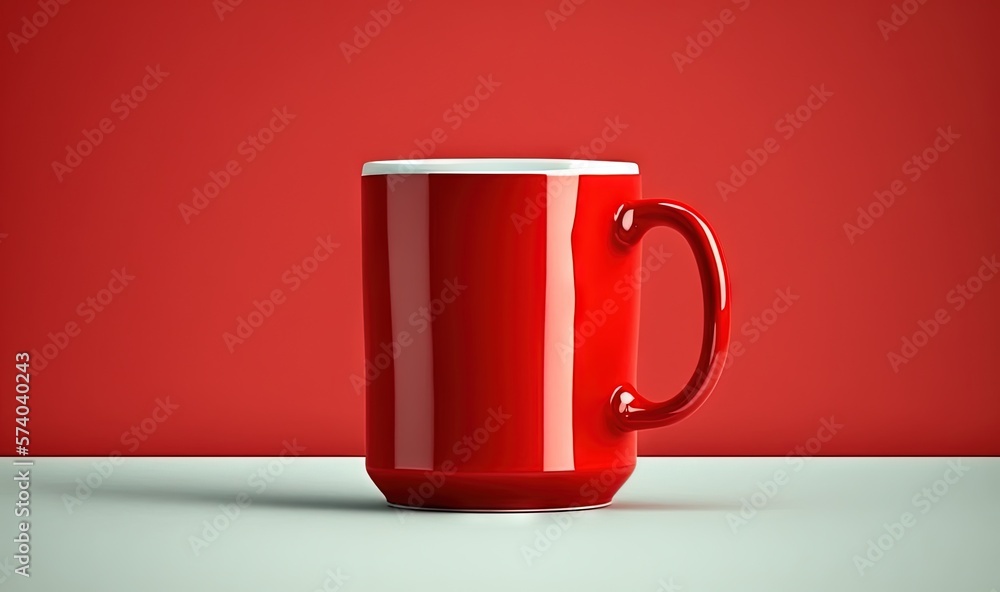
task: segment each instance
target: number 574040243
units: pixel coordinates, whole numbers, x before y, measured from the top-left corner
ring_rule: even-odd
[[[15,450],[18,455],[26,457],[29,453],[29,447],[30,443],[28,425],[30,410],[29,402],[30,380],[29,368],[30,360],[30,354],[22,352],[15,355],[15,398],[16,402],[15,413]]]

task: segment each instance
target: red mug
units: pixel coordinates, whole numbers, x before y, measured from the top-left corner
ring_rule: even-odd
[[[492,511],[577,509],[607,506],[636,466],[637,430],[670,425],[692,414],[714,389],[726,359],[730,332],[730,284],[720,244],[708,223],[689,206],[670,200],[641,200],[639,168],[635,163],[544,159],[436,159],[366,162],[362,172],[362,217],[366,406],[366,468],[390,505],[409,508]],[[704,330],[699,363],[683,391],[662,403],[644,397],[635,390],[639,307],[638,284],[621,281],[640,272],[641,250],[637,247],[646,230],[659,226],[674,228],[685,237],[694,251],[704,291]]]

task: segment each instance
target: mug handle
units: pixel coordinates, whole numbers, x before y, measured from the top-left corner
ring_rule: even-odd
[[[610,400],[610,409],[614,422],[622,429],[628,431],[666,426],[686,418],[701,406],[717,384],[727,357],[730,339],[731,311],[730,284],[726,265],[719,242],[707,221],[690,206],[674,200],[636,200],[623,203],[614,216],[614,241],[622,249],[634,248],[646,232],[655,226],[666,226],[681,233],[693,250],[701,277],[704,306],[704,325],[701,352],[697,367],[682,391],[664,402],[653,402],[641,396],[631,384],[623,384],[615,389]]]

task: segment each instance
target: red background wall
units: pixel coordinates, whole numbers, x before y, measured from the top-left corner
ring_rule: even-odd
[[[608,117],[627,126],[594,157],[640,162],[645,196],[681,197],[709,216],[724,242],[733,276],[737,353],[717,392],[699,414],[680,425],[640,436],[645,454],[785,454],[807,444],[818,454],[997,454],[1000,281],[972,282],[973,299],[951,293],[1000,249],[996,192],[998,82],[995,3],[898,2],[897,31],[878,26],[895,12],[892,1],[746,2],[562,2],[566,20],[553,20],[559,1],[402,2],[390,21],[348,62],[342,48],[389,2],[245,2],[219,16],[220,1],[68,3],[33,32],[23,21],[42,9],[26,0],[0,4],[0,21],[10,44],[1,48],[3,133],[0,139],[0,260],[4,281],[0,350],[9,367],[0,423],[13,425],[14,353],[61,341],[65,348],[31,379],[31,454],[275,454],[293,437],[310,454],[362,454],[363,404],[349,377],[363,372],[359,234],[359,172],[363,161],[409,155],[440,126],[447,138],[430,144],[434,157],[485,156],[567,157],[602,134]],[[679,238],[664,231],[646,240],[675,254],[643,287],[640,388],[665,396],[681,387],[695,361],[701,316],[694,260]],[[222,337],[276,288],[287,298],[251,337],[230,351]],[[896,179],[907,189],[852,243],[844,229]],[[897,373],[887,357],[940,309],[948,319]],[[770,138],[778,149],[726,200],[716,185]],[[339,245],[295,290],[281,278],[325,237]],[[229,184],[187,223],[180,208],[233,159]],[[903,166],[949,128],[960,136],[916,180]],[[447,112],[490,76],[500,85],[459,126]],[[776,122],[805,103],[814,86],[833,93],[791,134]],[[106,117],[102,141],[69,172],[52,169]],[[294,117],[257,153],[241,143],[285,107]],[[166,73],[130,107],[114,101],[143,82],[147,67]],[[709,45],[679,64],[676,55],[719,17]],[[100,293],[122,267],[135,278],[117,294]],[[785,288],[799,298],[783,313],[765,312]],[[841,426],[828,442],[810,441],[830,418]],[[757,334],[750,324],[755,316],[774,322]],[[103,297],[100,313],[86,301]],[[79,331],[60,337],[72,321]]]

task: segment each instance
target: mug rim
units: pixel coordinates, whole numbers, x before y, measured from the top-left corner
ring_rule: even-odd
[[[606,175],[639,175],[638,165],[634,162],[569,159],[528,158],[450,158],[448,159],[425,159],[381,160],[365,162],[362,168],[362,176],[411,174],[534,174],[552,176]]]

